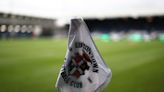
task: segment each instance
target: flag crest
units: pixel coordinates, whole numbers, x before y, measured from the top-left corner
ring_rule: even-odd
[[[96,47],[89,32],[88,28],[84,21],[81,19],[72,19],[69,31],[69,34],[68,47],[65,58],[64,63],[60,71],[57,82],[56,81],[56,86],[60,92],[101,92],[106,86],[110,80],[112,74],[110,68],[109,69],[103,60]]]

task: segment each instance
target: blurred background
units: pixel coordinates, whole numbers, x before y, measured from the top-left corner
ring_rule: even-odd
[[[104,92],[164,92],[164,52],[164,0],[0,0],[0,92],[57,92],[55,84],[59,71],[63,62],[67,47],[67,37],[70,19],[76,17],[82,17],[88,26],[92,36],[105,61],[112,70],[113,76],[111,83],[106,88]]]

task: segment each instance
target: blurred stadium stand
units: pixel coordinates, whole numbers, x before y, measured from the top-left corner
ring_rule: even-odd
[[[164,16],[146,16],[142,17],[138,17],[136,18],[132,17],[128,17],[108,18],[103,19],[93,18],[84,18],[84,19],[88,26],[94,36],[94,37],[101,38],[101,36],[104,40],[104,34],[110,37],[106,37],[108,41],[109,39],[113,41],[119,41],[125,38],[129,39],[130,40],[135,39],[135,41],[143,40],[148,41],[155,39],[163,39],[164,29]],[[69,29],[69,24],[61,25],[63,26],[57,25],[57,24],[55,19],[42,18],[30,16],[17,15],[4,13],[0,13],[0,37],[1,39],[12,38],[26,38],[45,37],[56,37],[54,38],[63,37],[67,37],[68,27]]]
[[[0,38],[17,38],[24,37],[29,38],[29,37],[46,36],[51,36],[53,35],[55,26],[54,21],[55,21],[54,19],[50,19],[34,17],[30,16],[16,15],[12,14],[0,13]]]
[[[146,17],[142,17],[134,18],[130,17],[124,18],[115,18],[99,20],[97,19],[87,19],[85,20],[88,25],[90,30],[92,30],[92,32],[96,32],[100,34],[108,34],[110,39],[114,41],[118,41],[123,39],[121,38],[129,38],[127,39],[132,40],[139,41],[139,39],[142,40],[149,41],[155,39],[163,39],[164,29],[164,16],[148,16]]]
[[[146,17],[132,18],[126,17],[128,18],[122,18],[106,19],[101,20],[95,19],[87,19],[86,22],[89,26],[91,30],[100,30],[105,32],[109,32],[114,30],[119,32],[120,31],[124,31],[126,32],[132,30],[144,30],[148,32],[155,31],[163,31],[164,29],[164,16],[160,16],[148,17],[150,16]]]

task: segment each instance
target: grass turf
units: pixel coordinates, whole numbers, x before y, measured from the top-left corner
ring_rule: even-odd
[[[67,40],[63,39],[59,40],[41,39],[37,39],[33,40],[7,40],[9,41],[1,40],[0,43],[0,92],[57,92],[54,86],[61,66],[63,62],[66,51],[67,45]],[[163,88],[164,82],[164,42],[155,41],[146,43],[143,42],[133,43],[125,41],[116,43],[114,42],[104,42],[96,40],[96,44],[102,56],[108,65],[112,69],[113,75],[112,79],[110,83],[106,88],[104,92],[164,92],[164,86]]]

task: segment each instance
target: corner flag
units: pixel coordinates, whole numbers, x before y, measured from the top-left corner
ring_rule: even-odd
[[[81,19],[72,19],[69,31],[69,34],[68,47],[65,58],[64,63],[59,74],[58,79],[56,83],[56,86],[60,92],[101,92],[107,85],[110,80],[112,75],[111,71],[107,66],[103,60],[96,47],[89,32],[89,30],[87,26],[83,20]]]

